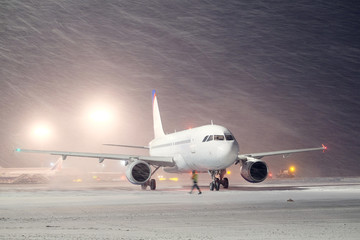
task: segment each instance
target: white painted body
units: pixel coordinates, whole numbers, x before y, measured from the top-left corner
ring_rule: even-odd
[[[239,145],[235,138],[227,128],[217,125],[207,125],[179,132],[168,134],[164,134],[156,93],[157,92],[153,91],[153,120],[154,134],[155,138],[150,142],[148,146],[135,146],[107,144],[112,146],[142,148],[149,149],[150,156],[117,154],[55,151],[16,149],[17,152],[45,153],[55,155],[60,155],[64,160],[68,156],[98,158],[100,163],[106,159],[126,161],[127,165],[126,175],[129,181],[134,184],[138,184],[146,187],[150,183],[151,189],[155,189],[155,181],[150,180],[152,174],[150,165],[156,167],[155,172],[159,167],[163,167],[165,171],[175,173],[188,172],[192,170],[196,170],[200,172],[209,172],[212,177],[212,186],[216,185],[218,191],[220,182],[226,189],[228,186],[228,181],[223,178],[224,170],[233,164],[241,163],[241,174],[247,181],[255,183],[261,182],[267,178],[267,164],[260,159],[266,156],[282,155],[285,156],[294,153],[325,150],[325,146],[314,148],[299,149],[243,154],[239,154]],[[215,178],[215,175],[219,175],[220,179]]]
[[[172,157],[175,163],[175,167],[170,167],[164,168],[165,171],[170,172],[188,172],[192,170],[196,170],[202,172],[210,170],[218,170],[225,169],[231,165],[236,161],[238,155],[239,149],[238,143],[235,139],[227,141],[224,136],[224,140],[216,140],[202,142],[204,138],[209,135],[222,135],[226,134],[231,135],[230,131],[224,127],[216,125],[206,125],[200,127],[170,134],[164,135],[151,141],[149,145],[150,149],[150,156],[157,156]]]

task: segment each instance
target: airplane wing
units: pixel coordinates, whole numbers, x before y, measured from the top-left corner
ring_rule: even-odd
[[[99,163],[103,162],[105,159],[114,160],[132,161],[137,160],[141,160],[146,162],[151,165],[159,166],[164,167],[170,167],[175,166],[175,162],[174,162],[172,157],[163,157],[151,156],[129,155],[118,154],[96,153],[74,152],[59,151],[55,151],[37,150],[21,149],[19,148],[15,150],[16,152],[39,153],[54,155],[62,156],[63,160],[65,160],[68,156],[79,157],[93,158],[97,158],[99,159]]]
[[[282,155],[285,157],[293,153],[305,152],[312,151],[316,151],[321,150],[325,151],[327,148],[326,146],[322,145],[322,147],[314,148],[299,149],[289,150],[278,151],[268,152],[258,153],[240,154],[238,156],[238,160],[245,160],[249,157],[260,159],[266,156]]]

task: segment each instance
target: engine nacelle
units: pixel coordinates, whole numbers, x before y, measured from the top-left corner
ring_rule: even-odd
[[[144,183],[148,181],[151,176],[151,169],[148,163],[147,163],[143,161],[132,161],[128,166],[126,172],[126,176],[130,183],[139,185]]]
[[[242,162],[242,165],[240,169],[241,175],[243,178],[249,182],[254,183],[258,183],[263,181],[267,178],[268,174],[268,168],[265,162],[262,161],[258,159],[248,157],[246,161]]]

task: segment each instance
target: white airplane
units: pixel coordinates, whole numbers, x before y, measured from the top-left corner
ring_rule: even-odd
[[[0,167],[0,177],[13,178],[18,177],[22,175],[32,176],[35,175],[52,176],[53,175],[62,168],[62,164],[63,160],[64,159],[60,158],[53,164],[53,166],[49,168],[4,168]]]
[[[219,190],[222,184],[224,188],[228,188],[229,184],[228,178],[224,177],[226,173],[226,169],[234,164],[240,164],[241,176],[246,180],[252,183],[258,183],[264,181],[268,175],[268,168],[266,163],[260,159],[266,156],[281,155],[286,156],[292,153],[325,150],[325,146],[314,148],[299,149],[257,153],[239,154],[239,145],[235,138],[229,130],[222,126],[212,124],[169,134],[164,134],[156,93],[154,89],[153,94],[153,123],[155,138],[150,142],[148,146],[136,146],[109,144],[104,145],[149,149],[149,156],[97,153],[54,151],[15,149],[18,152],[45,153],[55,155],[60,155],[64,160],[69,156],[79,157],[98,158],[101,164],[105,159],[126,161],[127,168],[126,173],[127,179],[133,184],[141,185],[142,189],[146,189],[149,185],[151,190],[156,190],[156,183],[155,179],[151,179],[152,175],[161,167],[167,172],[172,173],[178,173],[189,172],[193,170],[200,172],[208,172],[211,176],[210,190]],[[153,165],[154,170],[150,169]]]

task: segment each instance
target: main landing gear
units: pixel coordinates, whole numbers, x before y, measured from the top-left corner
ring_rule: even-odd
[[[141,183],[141,188],[142,190],[146,190],[147,186],[151,186],[150,187],[151,190],[155,190],[156,188],[156,180],[154,179],[149,179],[148,181],[142,184]]]
[[[151,179],[151,178],[156,171],[161,167],[159,166],[157,167],[156,167],[152,173],[151,172],[150,178],[149,180],[142,184],[141,183],[141,188],[142,190],[146,190],[147,186],[151,186],[150,187],[151,190],[155,190],[156,188],[156,181],[155,179]]]
[[[209,187],[212,192],[215,188],[216,191],[219,191],[220,187],[220,185],[224,185],[222,186],[227,189],[229,185],[229,181],[228,178],[224,178],[224,176],[226,173],[226,169],[221,169],[223,170],[210,170],[208,171],[211,176],[212,180]],[[219,175],[219,178],[215,177],[218,175]]]

